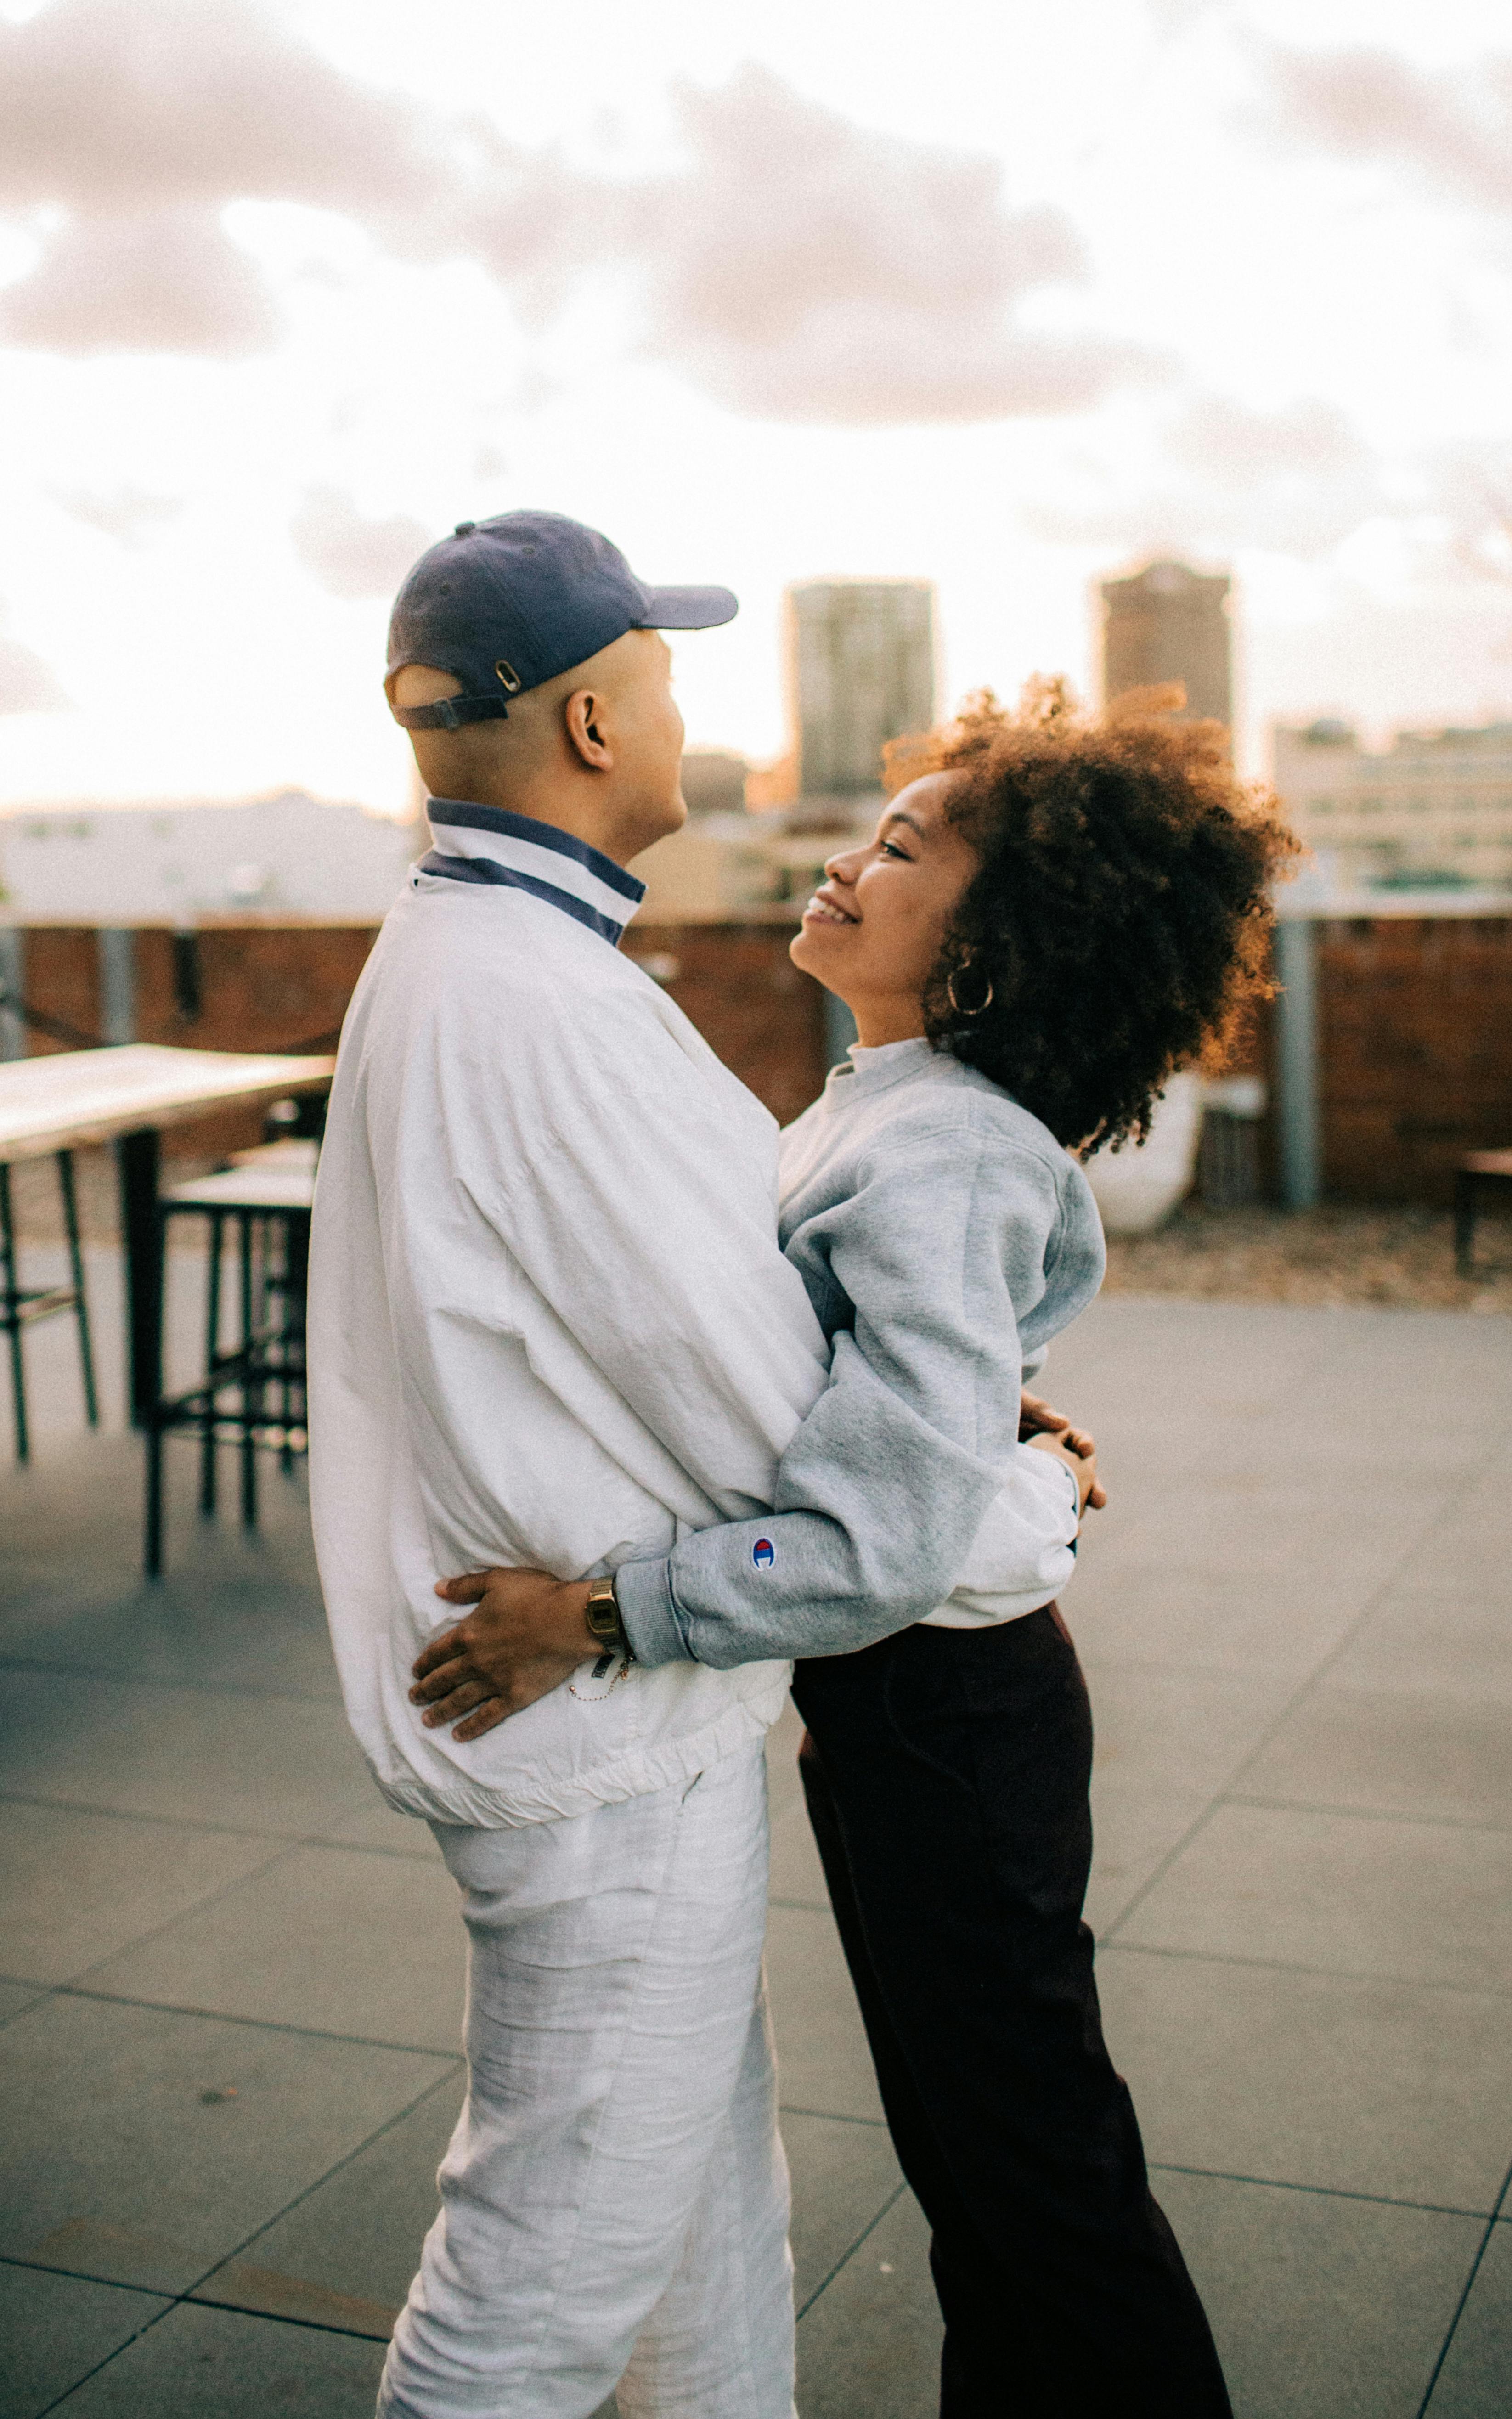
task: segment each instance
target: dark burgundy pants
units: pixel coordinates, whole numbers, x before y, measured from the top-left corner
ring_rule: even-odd
[[[1090,1859],[1091,1712],[1075,1651],[1054,1606],[1008,1625],[963,1632],[917,1626],[855,1655],[799,1662],[793,1690],[809,1733],[799,1757],[809,1807],[899,2160],[933,2229],[932,2268],[946,2324],[941,2409],[946,2419],[1230,2419],[1230,2405],[1205,2315],[1168,2224],[1150,2194],[1134,2106],[1103,2042],[1090,1934],[1081,1919]]]

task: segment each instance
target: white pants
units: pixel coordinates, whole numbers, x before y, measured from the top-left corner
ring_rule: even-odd
[[[439,2176],[442,2202],[390,2350],[379,2396],[379,2419],[587,2419],[616,2388],[623,2419],[793,2419],[793,2319],[786,2166],[776,2125],[775,2072],[761,1968],[768,1865],[764,1759],[758,1746],[714,1765],[693,1782],[555,1823],[496,1830],[436,1826],[438,1841],[463,1894],[470,1949],[466,2030],[470,2095]]]

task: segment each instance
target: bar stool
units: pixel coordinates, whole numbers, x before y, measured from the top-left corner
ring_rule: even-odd
[[[1455,1249],[1458,1273],[1467,1278],[1474,1273],[1474,1231],[1482,1192],[1503,1193],[1512,1205],[1512,1148],[1471,1152],[1459,1161],[1456,1178],[1454,1208]]]
[[[274,1450],[285,1474],[307,1449],[305,1382],[305,1298],[316,1145],[291,1139],[242,1152],[223,1171],[177,1185],[159,1203],[159,1249],[165,1253],[169,1221],[186,1215],[203,1216],[208,1224],[204,1373],[194,1387],[162,1396],[146,1426],[147,1471],[144,1564],[147,1577],[160,1576],[162,1563],[162,1439],[173,1429],[196,1435],[200,1449],[199,1509],[206,1518],[216,1512],[218,1446],[228,1442],[239,1448],[241,1523],[251,1530],[257,1520],[257,1451]],[[222,1344],[223,1264],[227,1225],[237,1237],[238,1338]]]
[[[86,1419],[92,1428],[100,1425],[77,1211],[72,1153],[66,1150],[54,1154],[60,1190],[70,1273],[69,1284],[47,1287],[23,1287],[18,1278],[9,1164],[0,1161],[0,1325],[8,1339],[14,1418],[15,1451],[18,1463],[28,1463],[30,1446],[23,1346],[23,1329],[47,1317],[71,1310],[75,1317]]]

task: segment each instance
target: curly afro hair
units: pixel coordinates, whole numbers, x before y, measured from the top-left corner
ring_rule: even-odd
[[[1272,793],[1235,776],[1221,724],[1173,719],[1185,700],[1180,688],[1132,692],[1101,717],[1081,712],[1064,681],[1035,680],[1013,713],[982,691],[943,730],[893,743],[887,752],[889,794],[927,772],[953,776],[945,812],[980,853],[980,868],[962,894],[924,994],[925,1030],[933,1046],[983,1071],[1081,1155],[1147,1133],[1155,1096],[1182,1065],[1222,1063],[1257,1000],[1270,995],[1271,888],[1301,851]]]

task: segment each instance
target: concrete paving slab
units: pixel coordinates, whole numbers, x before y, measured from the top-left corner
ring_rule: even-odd
[[[1162,1863],[1204,1813],[1208,1801],[1202,1796],[1156,1788],[1135,1780],[1123,1781],[1115,1769],[1094,1773],[1092,1792],[1094,1855],[1085,1913],[1088,1923],[1100,1935],[1109,1932]]]
[[[108,1666],[144,1676],[217,1676],[174,1664],[177,1650],[202,1661],[210,1643],[218,1643],[231,1678],[243,1610],[271,1625],[281,1652],[272,1657],[255,1630],[239,1641],[249,1672],[263,1684],[287,1655],[289,1634],[318,1636],[325,1625],[314,1586],[314,1561],[302,1465],[287,1480],[273,1468],[259,1494],[259,1525],[252,1533],[242,1530],[227,1486],[220,1517],[203,1521],[180,1487],[173,1508],[166,1575],[155,1584],[142,1579],[143,1446],[134,1434],[85,1434],[62,1445],[41,1446],[28,1469],[6,1473],[8,1559],[0,1581],[0,1652],[39,1652],[54,1635]],[[143,1666],[121,1661],[134,1626],[142,1632]],[[332,1678],[329,1663],[316,1675],[326,1690]],[[91,1615],[100,1634],[77,1621],[79,1614]]]
[[[944,2335],[928,2267],[928,2227],[915,2199],[905,2191],[856,2247],[827,2288],[798,2323],[797,2401],[803,2419],[923,2419],[937,2408],[940,2347]]]
[[[1094,1769],[1100,1778],[1156,1793],[1176,1784],[1180,1791],[1208,1797],[1223,1788],[1242,1767],[1293,1697],[1293,1686],[1288,1681],[1248,1673],[1118,1667],[1115,1674],[1094,1665],[1088,1670],[1095,1733]]]
[[[0,2255],[168,2293],[181,2292],[447,2073],[448,2063],[437,2057],[66,1995],[52,1998],[0,2031]]]
[[[1279,1573],[1176,1571],[1159,1560],[1103,1565],[1095,1535],[1083,1549],[1083,1564],[1063,1607],[1088,1669],[1150,1667],[1180,1672],[1247,1673],[1300,1685],[1344,1641],[1381,1590],[1378,1574],[1330,1569],[1322,1560],[1304,1559]]]
[[[775,1906],[769,1920],[766,1964],[777,2041],[779,2092],[783,2108],[830,2116],[880,2119],[881,2108],[863,2030],[831,1917],[804,1907]]]
[[[33,1599],[0,1618],[0,1651],[10,1660],[62,1673],[234,1688],[340,1703],[323,1613],[313,1597],[313,1579],[270,1568],[262,1538],[249,1544],[211,1532],[220,1552],[208,1552],[198,1539],[193,1564],[150,1586],[132,1574],[99,1574],[98,1590],[79,1601]]]
[[[338,1704],[292,1698],[90,1679],[65,1682],[57,1673],[11,1668],[0,1709],[0,1764],[8,1794],[59,1804],[298,1839],[371,1801],[372,1784]]]
[[[1512,2407],[1512,2226],[1504,2221],[1493,2228],[1451,2340],[1427,2411],[1427,2419],[1504,2419]]]
[[[1152,2186],[1174,2226],[1211,2321],[1238,2419],[1415,2419],[1484,2228],[1479,2219],[1163,2170],[1152,2173]]]
[[[0,1939],[12,1974],[49,1984],[75,1980],[89,1967],[194,1906],[283,1852],[267,1839],[117,1816],[83,1813],[68,1808],[11,1802],[3,1809],[7,1853],[0,1868]]]
[[[115,1995],[400,2046],[455,2054],[460,2049],[466,1943],[455,1887],[442,1868],[426,1861],[352,1849],[301,1846],[285,1855],[245,1882],[92,1971],[90,1987]]]
[[[1512,1751],[1506,1705],[1438,1691],[1370,1690],[1343,1683],[1332,1672],[1326,1682],[1314,1687],[1268,1739],[1243,1774],[1242,1794],[1256,1798],[1512,1828]]]
[[[903,2181],[886,2127],[876,2123],[791,2114],[784,2116],[782,2129],[793,2187],[792,2249],[794,2254],[795,2307],[802,2314],[900,2194]]]
[[[0,2341],[5,2347],[0,2367],[0,2419],[39,2419],[59,2398],[171,2305],[166,2300],[133,2290],[0,2262]]]
[[[455,2125],[466,2086],[457,2072],[446,2077],[412,2108],[200,2282],[196,2298],[360,2333],[386,2342],[419,2263],[422,2243],[440,2206],[435,2176]]]
[[[407,1857],[437,1866],[444,1864],[433,1833],[425,1821],[397,1811],[381,1799],[374,1789],[369,1806],[343,1816],[319,1836],[328,1843]]]
[[[63,2407],[69,2419],[260,2419],[276,2411],[280,2419],[371,2419],[384,2356],[384,2346],[363,2338],[181,2303],[72,2394]]]
[[[1090,1668],[1101,1734],[1093,1913],[1120,1945],[1103,1962],[1111,2043],[1133,2077],[1148,2134],[1174,2163],[1457,2195],[1485,2207],[1508,2098],[1494,2024],[1511,1964],[1501,1825],[1249,1806],[1268,1729],[1288,1757],[1336,1715],[1327,1691],[1401,1702],[1375,1736],[1398,1788],[1487,1791],[1486,1771],[1443,1745],[1443,1704],[1501,1705],[1511,1655],[1512,1352],[1506,1320],[1120,1298],[1103,1302],[1055,1349],[1046,1390],[1099,1430],[1116,1504],[1092,1527],[1065,1608]],[[198,1982],[228,2006],[291,2007],[337,2024],[378,2003],[361,1935],[415,1931],[417,1892],[437,1894],[440,1939],[460,1956],[461,1928],[426,1833],[383,1809],[332,1712],[332,1688],[301,1498],[269,1473],[263,1533],[196,1523],[188,1457],[177,1464],[170,1581],[155,1597],[136,1580],[141,1468],[134,1440],[78,1436],[75,1379],[60,1362],[35,1469],[0,1479],[12,1555],[0,1578],[0,1646],[8,1695],[29,1705],[0,1783],[33,1797],[221,1837],[265,1830],[277,1865],[228,1887],[258,1918],[238,1937],[192,1906],[112,1965],[168,1946],[151,1989]],[[379,2341],[435,2206],[434,2170],[458,2087],[450,2055],[407,2061],[434,2089],[411,2120],[409,2098],[327,2081],[297,2056],[279,2103],[213,2157],[197,2127],[246,2109],[215,2044],[236,2034],[277,2059],[290,2042],[328,2056],[399,2057],[299,2031],[113,2007],[109,2024],[208,2025],[208,2040],[133,2051],[59,2052],[23,2144],[23,2183],[47,2167],[46,2126],[61,2108],[62,2218],[76,2265],[143,2287],[213,2264],[246,2308],[193,2312],[197,2365],[175,2366],[172,2311],[104,2368],[120,2419],[289,2407],[341,2412],[343,2381],[313,2394],[278,2347],[350,2343],[372,2364],[354,2405],[368,2419]],[[802,2294],[804,2419],[928,2419],[939,2335],[921,2222],[897,2176],[801,1806],[792,1709],[769,1743],[777,1898],[771,1960]],[[1427,2383],[1484,2220],[1167,2171],[1157,2181],[1210,2288],[1239,2372],[1241,2418],[1394,2419]],[[0,2050],[101,2002],[39,1997],[23,1979],[0,1987]],[[1489,2259],[1458,2355],[1489,2414],[1508,2398],[1474,2347],[1498,2322],[1498,2266]],[[189,2233],[178,2269],[141,2267],[153,2228]],[[1194,1954],[1134,1955],[1149,1917]],[[52,1700],[88,1717],[83,1755],[52,1722]],[[300,2095],[351,2116],[318,2136]],[[1350,1519],[1338,1519],[1339,1456],[1354,1483]],[[181,1339],[194,1327],[198,1284],[177,1301]],[[314,1975],[324,1920],[331,1994]],[[1373,1786],[1368,1741],[1350,1768]],[[231,2082],[237,2102],[193,2098]]]
[[[805,1807],[792,1804],[773,1821],[771,1839],[770,1893],[773,1903],[828,1911],[829,1900],[823,1867]]]
[[[1099,1977],[1108,2044],[1133,2089],[1149,2158],[1163,2164],[1489,2213],[1512,2162],[1512,2035],[1504,1998],[1114,1948],[1100,1956]]]
[[[1501,1831],[1243,1804],[1223,1804],[1112,1936],[1129,1944],[1483,1991],[1512,1992],[1512,1835]]]
[[[1512,1709],[1512,1575],[1500,1556],[1489,1561],[1475,1589],[1432,1587],[1404,1582],[1384,1592],[1329,1672],[1334,1685],[1374,1690],[1443,1694],[1500,1708],[1504,1724]]]
[[[0,1981],[0,2026],[4,2026],[28,2008],[38,2004],[48,1994],[32,1983]]]

